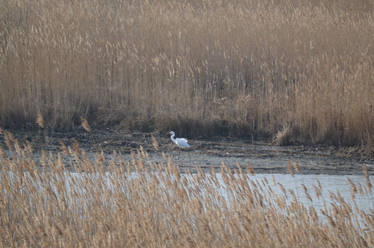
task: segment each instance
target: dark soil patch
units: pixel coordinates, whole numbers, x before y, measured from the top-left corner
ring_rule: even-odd
[[[104,152],[108,157],[115,151],[122,154],[126,158],[130,158],[129,153],[141,147],[149,153],[149,161],[156,162],[166,160],[162,153],[172,157],[174,162],[183,170],[194,169],[199,166],[205,169],[218,168],[224,163],[231,168],[239,166],[245,169],[249,165],[258,173],[288,173],[287,163],[298,163],[301,169],[299,173],[306,174],[333,174],[337,175],[362,174],[362,165],[367,165],[370,174],[374,175],[374,161],[372,157],[362,156],[352,148],[340,149],[332,147],[278,146],[265,143],[255,142],[249,139],[221,138],[216,137],[210,140],[194,139],[189,141],[192,146],[190,150],[181,150],[173,145],[167,133],[156,133],[133,132],[106,129],[102,130],[95,130],[89,133],[81,131],[71,132],[45,132],[17,131],[12,133],[21,144],[27,140],[33,144],[33,149],[37,152],[43,150],[56,152],[61,150],[60,142],[71,147],[74,141],[78,141],[79,145],[89,153]],[[152,144],[152,135],[158,140],[159,148],[157,152]],[[7,149],[2,134],[0,140],[0,145]]]

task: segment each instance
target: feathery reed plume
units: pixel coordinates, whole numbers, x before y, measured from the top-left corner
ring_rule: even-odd
[[[306,188],[305,184],[301,184],[305,194],[307,198],[310,202],[313,202],[312,198],[309,193],[307,187]]]
[[[78,141],[74,138],[73,141],[73,148],[76,154],[81,155],[82,153],[82,152],[79,145]]]
[[[11,152],[13,150],[13,146],[12,144],[13,140],[12,137],[13,137],[11,133],[6,131],[4,135],[4,140],[6,145]]]
[[[364,166],[363,164],[362,168],[363,174],[366,180],[367,188],[368,186],[369,191],[371,191],[372,186],[369,176],[368,170],[365,164]]]
[[[321,195],[321,188],[316,186],[317,185],[313,185],[313,186],[315,193],[316,198],[319,199]]]
[[[298,161],[294,161],[293,165],[295,170],[295,171],[299,173],[300,171],[300,167],[298,163],[296,162]]]
[[[104,163],[105,160],[105,156],[103,151],[101,151],[100,154],[97,155],[96,160],[97,163]]]
[[[32,154],[33,152],[33,148],[31,142],[30,142],[26,140],[26,144],[24,145],[24,149],[28,154]]]
[[[139,151],[142,158],[147,158],[148,160],[149,156],[148,153],[145,151],[143,146],[141,145],[140,144],[139,150],[137,151]]]
[[[280,130],[278,131],[273,139],[273,141],[272,143],[276,145],[287,145],[291,129],[289,125],[284,125],[286,126],[283,126],[282,130]]]
[[[82,116],[80,117],[81,121],[81,125],[85,131],[89,132],[93,131],[92,130],[87,120],[87,119]]]
[[[254,175],[255,175],[254,169],[252,167],[250,163],[247,163],[247,173],[253,176]]]
[[[285,188],[282,184],[278,183],[278,185],[283,193],[285,197],[286,195],[287,197],[287,192]]]
[[[293,176],[294,176],[294,172],[290,161],[288,161],[287,167],[290,175]]]
[[[36,122],[39,126],[39,127],[43,129],[45,128],[45,124],[43,116],[41,112],[39,110],[37,113],[37,117]]]
[[[0,145],[0,157],[1,159],[5,159],[6,158],[6,154]]]
[[[355,195],[358,191],[356,186],[351,179],[347,178],[348,183],[351,185],[351,198],[354,199],[355,199]]]
[[[153,135],[151,136],[152,140],[152,144],[155,150],[158,151],[159,149],[159,145],[155,137]]]
[[[59,140],[58,142],[60,145],[61,151],[66,155],[69,153],[67,148],[65,144],[64,145],[63,141]]]

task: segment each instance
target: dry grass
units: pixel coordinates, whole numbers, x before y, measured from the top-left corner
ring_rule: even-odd
[[[106,160],[103,154],[99,154],[94,158],[88,159],[87,154],[76,145],[72,148],[63,146],[65,153],[56,155],[43,153],[39,161],[32,157],[32,144],[21,145],[10,135],[6,132],[5,137],[8,142],[8,149],[11,153],[7,156],[1,149],[0,170],[0,247],[7,247],[374,247],[374,222],[373,213],[356,212],[355,206],[348,203],[337,194],[331,194],[332,204],[330,209],[326,207],[322,210],[325,221],[318,214],[316,209],[303,205],[292,190],[287,192],[282,185],[283,193],[279,195],[271,192],[272,184],[265,179],[261,181],[256,180],[249,174],[243,173],[240,168],[231,171],[223,163],[221,175],[226,186],[227,200],[216,189],[222,187],[214,170],[209,173],[198,170],[196,174],[181,174],[171,160],[166,164],[162,163],[157,165],[146,162],[141,150],[132,154],[132,162],[124,161],[119,154],[113,153],[113,160]],[[353,198],[360,190],[369,193],[367,186],[355,185],[351,180]],[[322,188],[319,184],[314,187],[316,198],[320,197]],[[312,201],[312,190],[304,186],[305,195]],[[361,217],[361,225],[356,224]]]
[[[91,128],[88,122],[85,118],[81,116],[81,125],[86,132],[91,132],[92,129]]]
[[[79,127],[81,116],[86,116],[92,125],[115,124],[123,127],[166,130],[171,128],[179,133],[199,135],[203,134],[273,136],[284,126],[290,124],[295,142],[314,143],[329,143],[339,145],[361,145],[371,150],[374,141],[373,84],[374,43],[372,37],[374,30],[374,6],[371,0],[333,0],[329,1],[311,0],[257,0],[217,1],[213,0],[171,1],[119,1],[86,0],[80,1],[60,0],[40,1],[10,0],[0,6],[0,126],[32,126],[40,110],[47,126],[57,128]]]

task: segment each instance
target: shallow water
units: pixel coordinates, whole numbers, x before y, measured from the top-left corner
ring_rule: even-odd
[[[353,214],[357,219],[359,223],[363,223],[359,214],[360,210],[366,213],[374,214],[374,190],[361,194],[356,193],[352,199],[351,184],[347,181],[349,179],[359,188],[367,189],[366,180],[364,176],[354,175],[296,175],[292,176],[288,174],[258,174],[251,176],[246,174],[247,182],[253,190],[253,183],[261,188],[258,192],[268,199],[273,202],[276,195],[283,197],[284,196],[288,205],[293,199],[291,192],[292,190],[295,194],[297,201],[308,208],[313,207],[321,219],[326,222],[326,217],[322,214],[322,210],[331,215],[332,204],[340,205],[341,204],[335,199],[341,197],[348,205],[352,206]],[[82,204],[96,197],[82,185],[86,184],[89,177],[91,183],[100,182],[101,187],[103,186],[110,190],[114,188],[115,184],[120,187],[124,194],[126,195],[127,180],[135,180],[140,177],[135,171],[123,178],[119,177],[120,181],[117,185],[118,178],[114,177],[107,171],[103,179],[101,174],[91,173],[82,173],[65,171],[63,174],[56,175],[59,179],[55,182],[63,182],[66,188],[66,192],[74,191],[79,193],[78,199],[70,199],[69,194],[64,195],[70,203],[78,201]],[[222,174],[216,172],[217,183],[211,183],[212,174],[207,173],[203,179],[207,185],[212,185],[219,195],[226,200],[226,205],[230,210],[230,205],[231,199],[236,197],[237,192],[230,190],[231,186],[225,184]],[[43,191],[45,187],[51,186],[57,197],[63,190],[57,190],[53,182],[43,182],[30,176],[30,173],[25,172],[24,176],[33,181],[37,188]],[[181,174],[188,180],[186,191],[189,196],[189,187],[199,189],[201,195],[207,194],[201,190],[206,189],[192,179],[193,174]],[[168,187],[164,185],[162,178],[159,186],[162,193]],[[154,172],[157,177],[165,177],[165,172]],[[109,199],[101,199],[107,204],[115,206]],[[316,188],[320,189],[321,194],[317,197]],[[213,198],[217,199],[215,193],[210,192]],[[370,176],[369,179],[374,183],[374,176]],[[305,189],[306,188],[310,198],[308,199]],[[43,171],[41,177],[45,173],[51,172]],[[244,190],[244,199],[247,193]],[[285,190],[281,190],[283,185]],[[223,206],[218,202],[218,206]],[[11,176],[13,179],[13,172]],[[148,178],[149,174],[145,176]]]
[[[330,198],[331,193],[335,194],[339,193],[348,203],[353,203],[351,191],[351,186],[347,179],[349,179],[358,186],[360,184],[366,187],[366,178],[362,175],[354,175],[300,174],[296,174],[292,176],[289,174],[262,174],[256,173],[255,175],[248,178],[260,182],[265,179],[270,183],[268,185],[275,194],[283,194],[279,183],[288,191],[293,190],[298,198],[298,201],[308,206],[312,206],[316,209],[321,209],[332,202]],[[368,194],[355,194],[355,204],[362,210],[374,210],[374,189]],[[229,198],[225,190],[225,185],[220,173],[216,173],[218,180],[221,185],[219,190],[225,198]],[[321,191],[321,196],[317,197],[314,189],[320,181]],[[65,178],[69,178],[69,175],[79,180],[80,174],[72,172]],[[309,195],[312,197],[312,201],[310,201],[304,191],[303,185],[305,185],[308,190]],[[287,164],[289,160],[284,160],[284,165],[282,165],[283,171],[287,172]],[[155,157],[151,155],[145,162],[156,162]],[[40,157],[40,153],[34,153],[33,155],[35,160],[38,161]],[[94,160],[96,153],[87,153],[90,159]],[[158,161],[167,162],[168,158],[167,157],[161,158],[157,157]],[[124,160],[131,160],[130,155],[123,155]],[[114,157],[110,154],[105,154],[108,161]],[[196,170],[196,166],[190,165],[186,168],[188,169]],[[216,166],[208,166],[204,169],[215,168],[219,168]],[[374,176],[370,176],[370,180],[374,185]],[[180,168],[182,172],[186,169],[182,164]],[[10,156],[9,151],[5,150],[6,154]],[[178,158],[173,157],[173,160],[177,160],[178,163]],[[56,152],[49,155],[55,156]],[[261,166],[266,167],[266,163]],[[366,165],[370,168],[371,165]]]
[[[352,197],[351,185],[348,181],[349,178],[358,188],[360,184],[363,188],[367,188],[365,176],[351,175],[342,176],[338,175],[296,175],[292,176],[287,174],[258,174],[249,177],[248,184],[250,179],[258,185],[262,185],[264,190],[263,193],[271,195],[273,194],[286,196],[288,200],[292,200],[290,190],[294,191],[298,201],[308,207],[313,206],[318,213],[326,207],[330,207],[334,201],[332,196],[340,195],[344,200],[344,201],[353,206],[357,206],[358,209],[366,212],[370,211],[374,211],[374,189],[373,191],[361,194],[354,194],[354,200]],[[221,174],[217,172],[216,176],[219,183],[217,190],[227,201],[228,206],[232,196],[227,189],[229,186],[225,184]],[[82,176],[81,173],[71,173],[70,175],[77,179]],[[307,189],[307,191],[312,200],[308,199],[304,189],[303,184]],[[318,197],[314,188],[320,188],[320,194]],[[137,178],[137,173],[132,173],[130,178]],[[286,189],[286,195],[282,190],[280,184]],[[371,182],[374,182],[374,176],[369,176]],[[107,187],[111,188],[112,187],[109,182]],[[182,175],[189,179],[189,177],[185,174]],[[207,180],[210,174],[206,174]],[[190,184],[194,183],[191,179]],[[110,176],[107,172],[107,176],[110,177]]]
[[[285,196],[287,204],[291,204],[292,198],[291,191],[294,191],[297,201],[307,208],[313,207],[319,217],[323,222],[327,221],[327,217],[323,215],[323,211],[331,216],[333,212],[333,205],[340,206],[340,202],[336,199],[340,197],[349,205],[352,207],[352,220],[357,219],[356,225],[363,225],[362,218],[359,212],[374,214],[374,190],[360,194],[352,194],[352,188],[348,180],[349,179],[358,187],[362,186],[363,189],[367,189],[365,176],[351,175],[344,176],[336,175],[296,175],[292,176],[288,174],[256,174],[248,179],[254,181],[257,185],[261,185],[263,190],[262,193],[272,199],[275,195],[280,196]],[[227,201],[227,206],[230,206],[230,200],[234,197],[227,188],[221,174],[217,173],[217,177],[221,185],[217,190]],[[320,194],[318,197],[315,189],[320,189]],[[310,198],[308,199],[303,186],[305,187]],[[370,176],[369,179],[374,183],[374,176]],[[283,192],[280,185],[282,185],[286,191],[286,193]]]
[[[283,194],[279,184],[283,185],[287,191],[294,190],[298,200],[308,206],[312,206],[316,209],[323,209],[324,205],[330,205],[332,201],[330,197],[331,193],[336,194],[340,194],[346,202],[353,203],[351,192],[351,186],[347,179],[351,179],[354,184],[359,185],[366,186],[366,180],[364,176],[354,175],[296,175],[292,176],[288,174],[258,174],[254,177],[259,180],[266,178],[271,186],[274,193],[279,194]],[[370,194],[356,194],[354,199],[359,209],[366,211],[371,209],[374,210],[374,190]],[[321,194],[318,199],[315,193],[314,186],[318,187],[318,181],[320,182],[321,190]],[[313,201],[308,200],[302,185],[305,185]],[[370,176],[370,180],[374,183],[374,176]],[[273,178],[278,184],[273,184]]]

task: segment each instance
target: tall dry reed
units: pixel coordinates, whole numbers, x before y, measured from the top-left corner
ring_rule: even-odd
[[[316,209],[301,203],[294,191],[286,191],[282,184],[283,193],[277,194],[272,191],[273,184],[265,180],[257,180],[252,175],[243,173],[240,167],[232,171],[223,164],[221,170],[221,181],[215,171],[205,172],[200,169],[194,174],[188,173],[183,175],[170,159],[168,163],[153,164],[146,162],[142,150],[132,154],[133,159],[130,163],[115,153],[109,160],[101,153],[91,159],[77,144],[72,147],[63,146],[64,153],[50,154],[43,152],[39,158],[33,155],[31,144],[20,145],[9,133],[5,133],[9,154],[0,149],[0,247],[7,247],[374,247],[374,219],[372,213],[358,211],[355,205],[347,202],[338,194],[330,194],[332,202],[330,207],[325,206],[321,211],[323,216],[319,215]],[[357,188],[363,188],[365,192],[370,193],[365,186],[355,184],[351,181],[353,200],[358,193]],[[305,195],[312,201],[311,190],[304,186]],[[323,189],[321,185],[314,187],[318,198]],[[223,186],[226,191],[226,196],[219,193]]]
[[[374,28],[374,6],[371,0],[298,1],[294,0],[265,1],[253,0],[221,1],[152,1],[92,0],[74,1],[60,0],[40,1],[10,0],[0,5],[0,126],[32,127],[40,110],[48,126],[56,128],[79,127],[81,115],[96,125],[111,124],[129,128],[152,129],[172,129],[192,135],[252,135],[256,137],[274,135],[285,126],[289,127],[288,142],[325,143],[340,145],[361,145],[371,149],[374,137],[373,88]]]

